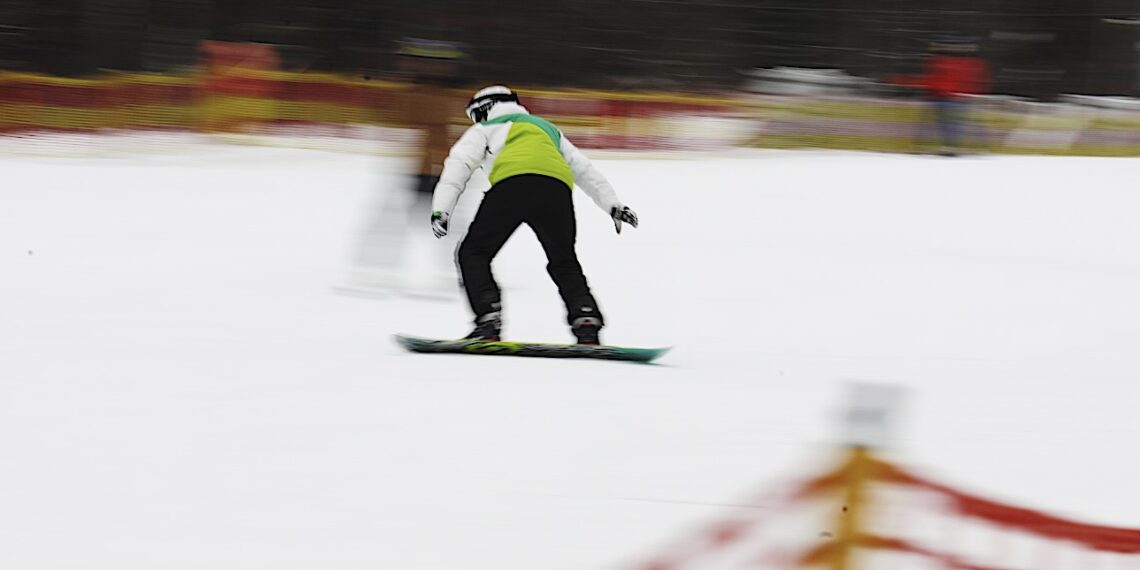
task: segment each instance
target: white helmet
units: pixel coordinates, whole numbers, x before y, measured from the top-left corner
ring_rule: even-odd
[[[500,102],[513,102],[517,103],[519,100],[517,96],[510,88],[500,85],[496,85],[483,88],[474,94],[466,108],[466,115],[475,123],[479,123],[487,120],[490,109]]]

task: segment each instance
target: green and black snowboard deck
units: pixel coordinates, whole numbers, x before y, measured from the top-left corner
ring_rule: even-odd
[[[409,351],[423,353],[445,353],[554,358],[583,358],[639,362],[646,363],[651,362],[667,352],[670,348],[633,348],[603,345],[599,346],[568,344],[504,341],[488,341],[473,339],[439,340],[396,334],[394,340]]]

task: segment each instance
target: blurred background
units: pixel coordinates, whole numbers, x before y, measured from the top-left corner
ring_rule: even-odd
[[[1140,95],[1140,4],[1134,0],[966,0],[903,2],[895,0],[716,0],[652,0],[547,2],[446,0],[365,2],[332,0],[5,0],[0,3],[0,60],[4,68],[76,77],[106,70],[179,73],[200,63],[202,41],[254,42],[271,46],[280,56],[280,69],[383,74],[399,73],[396,44],[407,36],[463,43],[470,58],[462,73],[469,81],[594,88],[661,88],[700,92],[745,87],[752,69],[777,67],[826,68],[873,80],[919,70],[930,40],[951,35],[975,38],[994,69],[994,91],[1049,100],[1061,94]]]
[[[589,147],[680,148],[719,146],[805,146],[899,151],[972,150],[1120,155],[1137,153],[1136,97],[1140,95],[1140,3],[1136,0],[1031,0],[907,2],[892,0],[653,0],[546,2],[441,0],[366,2],[323,0],[0,0],[0,129],[186,128],[229,132],[270,124],[382,125],[400,120],[392,94],[411,81],[457,90],[459,100],[480,84],[507,83],[531,94],[532,110],[568,120]],[[969,100],[969,108],[942,109],[928,102]],[[693,115],[734,121],[692,124]],[[976,60],[974,65],[935,61],[940,57]],[[595,90],[593,96],[568,96],[566,91]],[[462,126],[462,112],[453,105],[452,119]]]
[[[1135,441],[1137,266],[1133,161],[1023,157],[971,161],[938,158],[987,154],[1140,156],[1140,0],[0,0],[0,153],[13,206],[0,211],[13,290],[6,311],[9,353],[26,398],[3,397],[20,423],[0,433],[43,435],[18,438],[22,501],[0,528],[19,549],[0,550],[0,567],[44,567],[44,554],[91,558],[84,549],[58,549],[59,518],[116,561],[148,537],[162,563],[205,568],[240,550],[260,568],[278,556],[293,568],[341,552],[349,562],[383,560],[387,550],[424,563],[373,567],[586,568],[576,557],[647,551],[639,570],[781,567],[874,568],[1123,568],[1140,556],[1130,443]],[[462,111],[474,88],[503,83],[597,158],[683,153],[716,159],[737,148],[814,148],[936,155],[930,158],[860,153],[759,153],[739,161],[608,160],[604,169],[647,221],[615,249],[605,216],[583,219],[582,245],[625,316],[615,328],[625,343],[677,343],[676,365],[601,373],[605,391],[585,369],[442,361],[427,365],[377,350],[387,329],[442,329],[467,318],[457,299],[450,250],[463,232],[459,222],[446,242],[429,237],[430,196],[449,146],[470,123]],[[708,520],[707,511],[651,510],[721,507],[722,490],[781,466],[815,433],[817,395],[850,369],[908,377],[927,393],[925,446],[935,466],[970,466],[974,478],[1015,497],[1003,504],[904,466],[879,439],[900,395],[880,388],[852,396],[841,450],[779,491],[740,502],[738,512],[660,547],[637,549],[622,536],[638,530],[646,545],[677,520]],[[557,322],[530,308],[555,296],[521,249],[510,287],[524,324],[538,338]],[[328,294],[331,261],[351,225],[350,272],[337,290],[395,300],[371,304]],[[1108,520],[1122,527],[1098,526],[1021,507],[1024,497]],[[185,149],[187,139],[217,154],[176,153],[169,163],[147,165],[139,154]],[[419,515],[430,523],[384,526],[393,544],[374,541],[373,524]],[[518,557],[514,534],[534,533],[538,565]],[[47,456],[85,481],[44,478],[39,465]],[[493,560],[483,565],[436,563],[436,553]],[[702,309],[674,317],[660,308],[689,298]],[[124,161],[38,159],[72,154],[125,156]],[[573,532],[596,533],[592,547],[563,547]],[[537,498],[565,500],[560,526]],[[199,558],[169,556],[170,535]],[[363,538],[334,542],[337,529],[355,525]],[[458,513],[446,533],[431,506]],[[439,384],[468,374],[501,382]],[[556,544],[564,566],[552,566],[543,544]],[[456,465],[479,474],[455,486]],[[79,354],[71,370],[43,365]],[[732,223],[704,205],[729,204]],[[228,143],[295,147],[277,153]],[[499,513],[492,524],[472,524],[484,512]],[[893,558],[855,560],[856,550]]]

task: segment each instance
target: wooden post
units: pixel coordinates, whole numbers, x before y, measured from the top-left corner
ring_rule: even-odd
[[[849,458],[844,467],[844,486],[836,533],[836,546],[830,566],[831,570],[855,570],[853,555],[865,533],[866,510],[870,501],[868,485],[875,478],[872,448],[887,446],[891,434],[892,421],[901,398],[901,388],[892,385],[853,383],[849,388],[846,406],[843,416],[844,440],[849,447]]]
[[[841,509],[838,516],[836,539],[837,547],[834,551],[834,557],[830,566],[832,570],[851,570],[855,568],[853,560],[853,549],[858,546],[859,539],[864,533],[863,524],[864,508],[867,497],[866,485],[869,479],[869,449],[861,446],[853,446],[850,450],[850,456],[845,471],[846,479],[842,496]]]

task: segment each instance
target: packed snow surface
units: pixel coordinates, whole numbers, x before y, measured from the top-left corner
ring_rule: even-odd
[[[643,223],[616,236],[609,218],[578,191],[579,255],[608,321],[602,339],[615,345],[676,347],[657,364],[405,354],[389,339],[396,332],[448,338],[467,333],[470,316],[462,299],[343,294],[364,227],[376,209],[405,187],[402,160],[355,154],[217,145],[190,152],[83,158],[0,156],[0,568],[27,570],[379,569],[388,570],[578,570],[626,568],[753,492],[817,469],[844,435],[837,417],[849,380],[902,384],[908,394],[889,454],[899,462],[973,492],[1091,522],[1139,527],[1140,355],[1140,160],[1015,157],[944,158],[825,152],[753,152],[685,160],[631,159],[596,161]],[[522,228],[493,266],[503,286],[507,338],[569,342],[561,306],[533,233]],[[412,246],[427,250],[430,229],[425,214]]]

